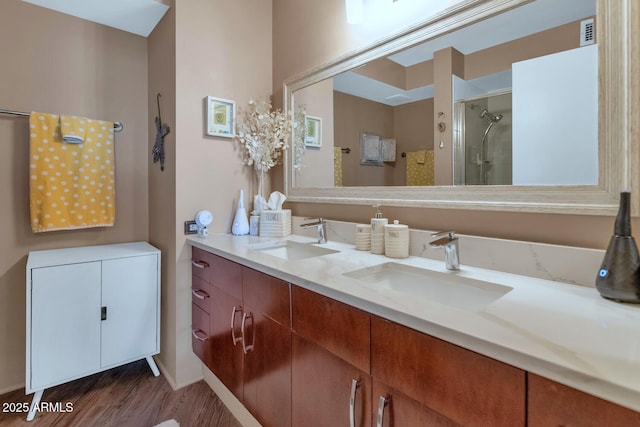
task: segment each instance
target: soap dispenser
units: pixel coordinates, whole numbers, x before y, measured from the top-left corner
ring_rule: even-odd
[[[249,234],[249,226],[248,217],[246,211],[244,207],[244,191],[240,189],[240,195],[238,203],[238,207],[235,216],[232,227],[232,235],[244,235]]]
[[[614,234],[611,239],[596,280],[596,288],[603,297],[621,302],[640,303],[640,256],[634,239],[631,235],[630,212],[630,192],[622,192],[620,196],[620,204],[614,227]]]
[[[384,254],[385,250],[384,237],[385,227],[388,223],[388,219],[382,217],[382,213],[379,205],[373,205],[376,209],[375,217],[371,219],[371,253],[376,254]]]

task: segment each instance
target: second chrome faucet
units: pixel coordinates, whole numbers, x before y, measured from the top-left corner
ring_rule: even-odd
[[[437,237],[438,239],[429,243],[432,248],[444,248],[445,254],[445,262],[447,270],[459,270],[459,253],[458,238],[455,234],[455,231],[444,231],[431,234],[432,237]]]
[[[326,222],[323,218],[319,218],[313,222],[299,225],[303,229],[316,227],[318,232],[318,243],[320,244],[327,243],[327,239]]]

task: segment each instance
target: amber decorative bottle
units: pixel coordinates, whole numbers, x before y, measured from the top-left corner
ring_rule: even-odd
[[[620,207],[615,221],[614,234],[611,239],[596,280],[596,288],[603,297],[621,302],[640,303],[640,257],[636,243],[631,234],[630,211],[630,192],[622,192],[620,198]]]

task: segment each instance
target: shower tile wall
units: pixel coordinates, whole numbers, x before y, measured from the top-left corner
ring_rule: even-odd
[[[481,185],[480,169],[478,162],[483,134],[488,124],[487,120],[480,117],[481,110],[477,108],[471,108],[472,104],[486,109],[495,115],[503,115],[502,119],[493,126],[487,136],[487,159],[491,161],[487,169],[487,185],[510,185],[512,181],[512,116],[511,93],[497,95],[465,102],[465,185]]]

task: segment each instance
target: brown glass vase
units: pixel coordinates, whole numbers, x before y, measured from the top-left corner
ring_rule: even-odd
[[[620,205],[614,228],[614,234],[611,239],[596,280],[596,288],[604,298],[631,303],[640,303],[640,257],[635,240],[631,235],[630,212],[630,192],[622,192],[620,198]]]

